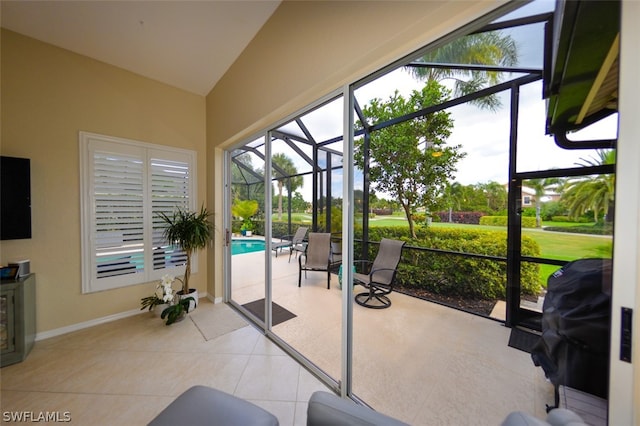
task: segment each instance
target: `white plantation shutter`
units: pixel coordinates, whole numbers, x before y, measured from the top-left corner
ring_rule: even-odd
[[[151,158],[151,194],[153,231],[152,235],[153,253],[153,266],[154,270],[185,265],[186,261],[186,256],[185,252],[176,247],[169,245],[162,237],[164,223],[158,213],[163,213],[171,217],[176,207],[189,208],[189,184],[190,176],[188,163]]]
[[[178,206],[187,209],[194,209],[195,175],[195,152],[81,132],[80,137],[81,167],[82,251],[82,292],[93,292],[157,280],[166,273],[177,276],[183,273],[186,259],[184,252],[172,246],[161,237],[164,225],[157,213],[163,212],[170,216]]]
[[[144,272],[144,217],[143,158],[98,152],[94,152],[94,179],[93,183],[95,204],[95,253],[96,275],[98,279],[107,277]]]

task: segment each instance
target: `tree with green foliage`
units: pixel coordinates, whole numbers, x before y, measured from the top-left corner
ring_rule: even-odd
[[[562,184],[562,179],[558,178],[546,177],[548,178],[542,178],[528,179],[523,181],[523,185],[527,186],[535,191],[536,224],[537,229],[542,227],[542,220],[541,213],[543,202],[542,200],[546,192],[555,187]]]
[[[448,112],[440,111],[371,132],[369,153],[370,157],[369,176],[373,189],[390,194],[401,204],[408,222],[411,237],[416,238],[413,217],[419,207],[430,209],[435,205],[436,199],[456,170],[455,165],[465,154],[460,152],[460,146],[446,146],[446,140],[451,132],[453,121]],[[434,105],[440,104],[448,99],[449,91],[437,82],[431,81],[420,91],[414,90],[406,100],[397,91],[385,101],[375,98],[362,110],[369,124],[383,122]],[[355,158],[357,167],[363,169],[365,160],[363,140],[358,138],[355,142],[356,153]],[[363,122],[356,125],[362,126]]]
[[[476,184],[476,187],[482,194],[486,204],[483,211],[490,213],[498,212],[507,209],[508,199],[508,194],[506,188],[498,182],[491,181],[489,182]]]
[[[294,176],[298,174],[298,172],[293,162],[289,157],[282,153],[276,153],[271,157],[274,168],[273,174],[277,183],[278,193],[278,220],[282,220],[282,198],[284,185],[287,184],[288,190],[292,195],[296,189],[303,186],[303,176]],[[278,170],[281,170],[286,174],[282,175]]]
[[[499,66],[513,66],[517,64],[518,57],[516,44],[512,37],[499,31],[493,31],[468,35],[455,40],[422,56],[419,62],[446,64],[461,64]],[[410,66],[408,71],[415,77],[421,80],[440,82],[447,79],[455,80],[455,96],[458,97],[478,91],[486,87],[498,84],[501,80],[502,73],[498,71],[466,70],[449,68],[421,67]],[[475,105],[494,111],[501,106],[499,99],[495,94],[472,101]]]
[[[503,185],[493,181],[485,183],[481,183],[470,185],[463,185],[458,182],[448,183],[439,200],[438,207],[441,210],[448,210],[450,223],[453,211],[463,211],[470,212],[477,211],[490,214],[494,214],[507,209],[507,192]]]
[[[570,216],[576,218],[588,211],[592,211],[594,215],[594,222],[598,223],[600,217],[600,213],[607,216],[608,220],[612,220],[610,209],[614,205],[615,183],[615,174],[602,174],[585,177],[574,181],[567,184],[567,188],[563,194],[563,200],[565,200],[568,206]],[[597,150],[598,158],[586,159],[582,158],[582,163],[575,164],[586,166],[595,166],[600,165],[615,164],[615,151],[611,150]]]
[[[304,212],[308,209],[309,209],[311,203],[307,202],[303,197],[301,193],[296,191],[292,193],[291,207],[293,212]]]

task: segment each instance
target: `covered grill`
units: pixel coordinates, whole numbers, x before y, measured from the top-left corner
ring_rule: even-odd
[[[556,398],[559,385],[563,385],[604,398],[608,397],[608,380],[611,304],[610,306],[612,261],[608,259],[582,259],[569,263],[549,277],[547,292],[543,306],[542,327],[542,336],[533,349],[531,354],[534,364],[543,368],[546,376],[556,387]]]

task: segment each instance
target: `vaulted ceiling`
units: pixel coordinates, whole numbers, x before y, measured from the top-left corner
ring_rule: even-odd
[[[220,79],[280,4],[280,0],[236,1],[205,0],[199,1],[23,1],[1,0],[1,21],[2,27],[13,31],[200,95],[206,95]]]

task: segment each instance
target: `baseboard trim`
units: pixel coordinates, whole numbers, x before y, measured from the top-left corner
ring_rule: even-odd
[[[223,299],[220,297],[215,298],[210,296],[211,295],[207,294],[206,297],[208,300],[215,304],[222,303]]]
[[[132,310],[110,315],[103,317],[55,329],[36,333],[35,341],[38,341],[80,330],[106,323],[136,315],[141,313],[141,309]]]
[[[35,341],[38,341],[62,335],[73,332],[114,321],[143,313],[139,308],[111,315],[71,325],[51,330],[36,333]],[[223,299],[219,298],[212,299],[206,292],[198,298],[206,298],[214,303],[221,303]]]

